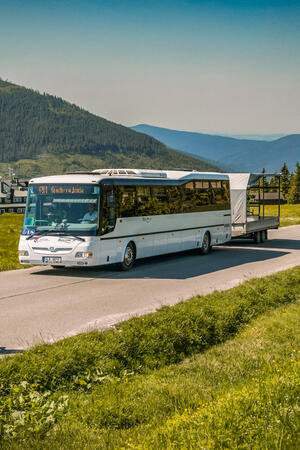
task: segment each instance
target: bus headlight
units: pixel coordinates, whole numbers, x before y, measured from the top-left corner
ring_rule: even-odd
[[[76,252],[75,257],[78,258],[89,258],[93,257],[93,252]]]
[[[27,256],[29,256],[29,252],[26,250],[19,250],[18,254],[19,254],[20,257]]]

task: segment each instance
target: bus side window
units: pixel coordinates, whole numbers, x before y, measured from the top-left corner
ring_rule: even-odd
[[[213,205],[215,210],[230,209],[230,201],[229,186],[229,182],[226,180],[223,181],[219,180],[215,180],[217,181],[212,181],[210,182],[211,190],[211,197]]]
[[[196,212],[197,211],[196,204],[195,192],[194,187],[194,183],[192,182],[188,182],[181,187],[182,191],[183,205],[183,212],[186,213]]]
[[[216,182],[214,181],[210,181],[210,194],[211,202],[214,206],[216,202]],[[214,208],[215,210],[215,205]]]
[[[223,198],[224,206],[225,209],[230,209],[230,196],[229,181],[227,180],[223,180],[222,183]]]
[[[167,189],[167,193],[169,208],[170,214],[174,214],[181,213],[183,208],[181,197],[180,188],[179,186],[169,186],[165,189]]]
[[[153,186],[152,188],[151,186],[152,197],[153,215],[159,215],[170,214],[169,201],[168,203],[167,191],[165,186]]]
[[[118,217],[134,217],[136,214],[136,187],[134,186],[118,186],[117,191],[118,214]]]
[[[218,206],[215,207],[218,209],[218,207],[222,209],[223,207],[223,193],[222,188],[221,181],[213,181],[215,182],[211,182],[212,187],[212,191],[214,195],[213,197],[214,201],[214,204]]]
[[[210,202],[209,187],[209,182],[204,180],[205,181],[201,180],[202,181],[196,181],[195,184],[195,191],[196,201],[197,211],[204,211],[209,209]]]
[[[136,189],[137,194],[136,211],[136,215],[139,216],[145,216],[150,215],[152,214],[151,201],[151,195],[150,186],[137,186]]]

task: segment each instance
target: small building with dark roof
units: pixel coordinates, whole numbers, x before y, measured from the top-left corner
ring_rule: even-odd
[[[278,205],[279,201],[278,194],[278,192],[265,192],[264,195],[264,204],[267,205]],[[258,203],[259,201],[259,195],[258,193],[251,199],[251,203]],[[286,204],[287,202],[285,198],[284,197],[283,193],[280,193],[280,204]],[[260,201],[262,204],[262,199]]]
[[[28,180],[21,180],[15,179],[10,181],[4,180],[0,180],[0,214],[7,213],[16,213],[23,214],[25,211],[27,195],[28,184]]]

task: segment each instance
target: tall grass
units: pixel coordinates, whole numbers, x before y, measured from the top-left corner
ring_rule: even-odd
[[[47,448],[46,438],[53,437],[50,446],[58,448],[130,448],[130,438],[138,448],[181,448],[187,438],[194,447],[198,441],[209,447],[227,445],[222,436],[228,435],[232,416],[236,436],[244,436],[231,440],[233,444],[246,442],[246,433],[242,428],[252,426],[246,419],[248,409],[257,418],[253,419],[253,429],[258,425],[263,429],[270,417],[277,420],[279,406],[292,409],[287,421],[292,431],[287,435],[294,443],[295,428],[294,417],[296,413],[293,401],[296,392],[292,350],[297,349],[299,338],[299,305],[290,308],[284,307],[300,297],[300,267],[262,279],[252,280],[230,290],[192,299],[149,315],[124,322],[112,330],[81,335],[50,345],[39,346],[23,354],[0,361],[0,384],[3,401],[2,416],[3,425],[0,432],[10,445],[30,444],[34,448]],[[237,335],[253,320],[266,312],[263,324],[255,324],[239,337],[225,345],[221,344]],[[280,424],[269,431],[274,441],[277,430],[283,430],[279,419]],[[283,384],[271,383],[280,368],[279,377]],[[290,390],[284,390],[284,385],[289,378],[293,381]],[[271,314],[272,310],[282,307],[280,314]],[[199,434],[197,430],[203,421],[206,425]],[[267,406],[274,396],[274,408]],[[272,411],[266,415],[263,404]],[[253,443],[257,437],[253,431]],[[282,362],[275,366],[277,359]],[[217,421],[218,413],[222,419]],[[17,410],[17,416],[11,416]],[[190,361],[185,359],[194,356]]]
[[[171,366],[149,374],[97,388],[89,395],[73,394],[70,399],[70,408],[57,431],[51,437],[47,447],[55,443],[61,448],[67,448],[71,443],[78,448],[134,448],[138,449],[189,448],[297,448],[300,430],[299,399],[299,332],[300,301],[295,304],[282,307],[254,321],[234,339],[185,361],[182,365]]]

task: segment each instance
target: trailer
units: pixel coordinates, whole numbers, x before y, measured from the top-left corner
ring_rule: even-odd
[[[280,204],[281,200],[280,193],[280,174],[252,173],[229,173],[230,183],[231,204],[232,226],[232,238],[248,238],[253,239],[255,243],[260,243],[265,241],[268,237],[268,230],[278,228],[280,220]],[[271,191],[276,193],[277,216],[269,216],[265,214],[265,194]],[[267,182],[268,178],[272,180],[272,186]]]

